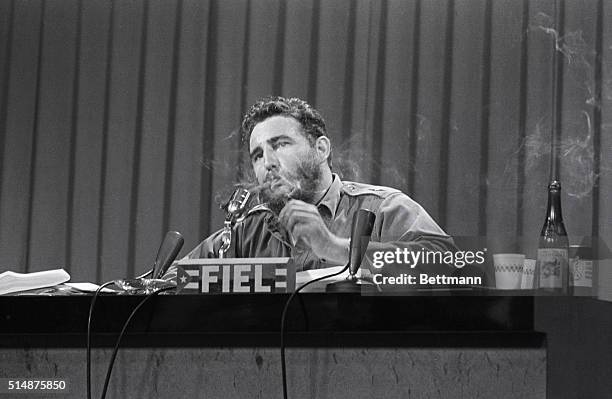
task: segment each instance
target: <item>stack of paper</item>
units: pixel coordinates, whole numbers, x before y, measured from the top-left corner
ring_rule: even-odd
[[[71,279],[69,275],[64,269],[56,269],[52,270],[28,273],[18,273],[10,271],[7,271],[0,274],[0,295],[4,294],[53,286],[63,283]]]

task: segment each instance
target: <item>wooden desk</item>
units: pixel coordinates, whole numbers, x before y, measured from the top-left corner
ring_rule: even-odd
[[[291,398],[331,398],[426,397],[439,391],[443,397],[544,398],[546,388],[546,352],[544,335],[533,331],[533,297],[433,296],[375,297],[347,294],[304,294],[302,307],[297,299],[292,305],[288,319],[287,362]],[[287,295],[234,295],[216,296],[164,295],[152,299],[136,316],[124,341],[114,368],[108,398],[200,397],[209,398],[281,397],[279,341],[280,316]],[[0,296],[1,365],[0,377],[45,377],[68,378],[73,388],[66,397],[83,398],[85,390],[85,336],[90,296],[32,297]],[[94,341],[93,369],[94,393],[99,395],[110,353],[123,322],[142,297],[104,296],[98,299],[94,316]]]

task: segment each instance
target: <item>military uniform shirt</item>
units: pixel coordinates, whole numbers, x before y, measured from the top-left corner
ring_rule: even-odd
[[[436,250],[442,251],[455,249],[452,238],[445,233],[419,204],[400,191],[392,188],[352,182],[344,182],[334,173],[332,183],[327,192],[317,205],[320,214],[331,233],[343,238],[349,238],[353,216],[358,210],[364,208],[376,213],[376,219],[368,251],[393,251],[397,248]],[[278,257],[291,257],[297,267],[296,271],[337,266],[317,257],[310,249],[294,246],[288,234],[278,221],[277,216],[263,203],[251,209],[244,220],[236,224],[232,233],[232,242],[225,258]],[[184,258],[217,258],[221,244],[221,229],[203,241]],[[389,274],[396,274],[398,270],[388,270]]]

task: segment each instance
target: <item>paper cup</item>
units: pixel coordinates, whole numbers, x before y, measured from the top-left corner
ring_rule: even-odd
[[[493,260],[495,272],[496,288],[499,289],[520,289],[522,280],[523,268],[525,258],[524,254],[511,253],[493,254]]]
[[[520,289],[534,289],[534,276],[536,263],[536,259],[524,259],[522,274],[521,284]]]

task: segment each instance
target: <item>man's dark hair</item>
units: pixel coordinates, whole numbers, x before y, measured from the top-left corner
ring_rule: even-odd
[[[298,98],[288,98],[277,96],[271,96],[260,99],[252,105],[244,117],[241,126],[241,131],[244,142],[248,143],[253,129],[257,124],[273,116],[286,116],[291,117],[298,121],[304,130],[307,139],[313,145],[318,137],[327,136],[326,126],[323,118],[318,111],[305,101]]]

